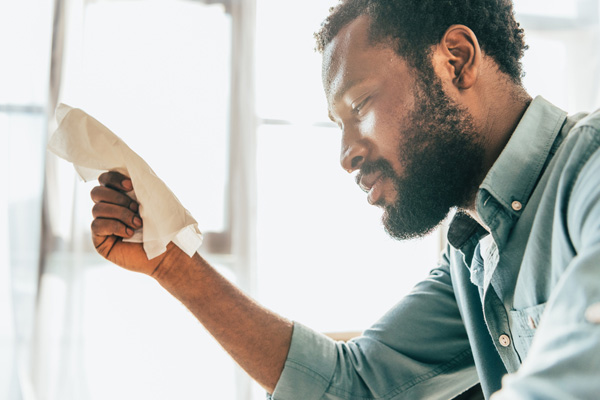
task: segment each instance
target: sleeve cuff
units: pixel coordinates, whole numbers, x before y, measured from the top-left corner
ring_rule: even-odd
[[[333,340],[294,321],[293,334],[289,353],[281,376],[272,395],[272,400],[288,400],[300,398],[304,400],[317,400],[322,398],[329,385],[335,369],[336,361],[336,345]]]

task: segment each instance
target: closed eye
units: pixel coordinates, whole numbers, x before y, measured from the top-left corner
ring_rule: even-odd
[[[371,97],[370,96],[366,97],[366,98],[356,105],[354,105],[352,106],[352,110],[353,114],[360,115],[361,112]]]

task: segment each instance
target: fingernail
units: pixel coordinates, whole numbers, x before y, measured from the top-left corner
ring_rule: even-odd
[[[121,183],[124,188],[128,190],[134,189],[133,188],[132,183],[130,179],[124,179]]]
[[[134,211],[132,212],[137,212],[139,209],[139,207],[137,203],[135,202],[131,202],[129,206],[130,210]]]
[[[134,217],[133,222],[135,226],[140,227],[142,226],[142,220],[138,217]]]
[[[130,228],[126,228],[126,234],[130,236],[133,235],[133,230]]]

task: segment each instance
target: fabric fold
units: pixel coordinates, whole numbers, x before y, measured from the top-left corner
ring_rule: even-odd
[[[196,221],[167,186],[141,157],[128,147],[126,143],[98,121],[83,111],[61,103],[55,111],[58,127],[48,142],[48,150],[73,164],[79,176],[85,181],[95,180],[104,171],[117,171],[127,176],[132,180],[134,191],[128,194],[139,202],[139,213],[144,222],[144,227],[136,231],[133,237],[124,241],[142,242],[147,257],[151,259],[165,252],[168,243],[172,242],[183,250],[190,257],[196,252],[202,243],[202,236]]]

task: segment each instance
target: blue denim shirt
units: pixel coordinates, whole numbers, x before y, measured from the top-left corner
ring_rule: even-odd
[[[477,211],[492,235],[465,214],[458,213],[451,223],[448,234],[449,243],[438,266],[403,299],[360,337],[346,343],[334,341],[295,322],[290,351],[282,375],[272,396],[276,400],[346,399],[351,400],[384,399],[450,399],[480,381],[486,398],[493,396],[493,400],[546,399],[600,399],[600,207],[600,114],[570,116],[539,97],[532,102],[502,153],[480,186],[476,201]]]

